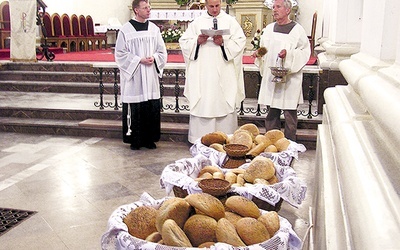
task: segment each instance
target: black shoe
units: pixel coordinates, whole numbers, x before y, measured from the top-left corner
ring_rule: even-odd
[[[149,149],[156,149],[157,147],[155,143],[154,142],[150,142],[145,145],[143,146]]]
[[[130,148],[132,150],[139,150],[140,148],[140,146],[132,145],[131,143]]]

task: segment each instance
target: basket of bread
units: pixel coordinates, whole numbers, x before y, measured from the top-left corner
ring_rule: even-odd
[[[307,188],[305,183],[301,179],[297,177],[294,169],[289,166],[281,166],[275,163],[269,158],[258,156],[250,161],[237,168],[222,168],[218,165],[214,165],[210,159],[200,154],[194,157],[178,160],[173,163],[166,166],[163,171],[160,177],[160,183],[162,188],[166,189],[167,196],[172,193],[177,197],[183,198],[190,194],[205,192],[201,187],[200,182],[211,179],[218,179],[227,181],[230,185],[226,189],[226,195],[228,196],[237,194],[245,197],[256,203],[261,209],[269,211],[279,211],[281,204],[284,200],[293,206],[298,207],[304,199]],[[218,188],[222,189],[222,185]]]
[[[146,249],[150,250],[161,249],[213,249],[217,250],[228,249],[289,249],[294,250],[301,249],[302,242],[293,230],[289,221],[275,212],[268,212],[259,209],[255,203],[241,196],[231,196],[223,202],[215,197],[206,193],[190,194],[184,198],[172,197],[166,197],[157,201],[147,194],[143,194],[139,201],[121,206],[114,211],[109,218],[107,231],[102,235],[101,242],[102,249]]]
[[[261,133],[258,127],[252,123],[247,123],[238,128],[233,134],[226,134],[222,131],[218,131],[206,134],[196,141],[190,149],[191,156],[202,154],[211,159],[216,164],[220,166],[230,158],[226,149],[229,144],[238,144],[249,147],[245,158],[251,159],[259,155],[266,157],[281,165],[291,165],[294,159],[298,159],[299,152],[305,152],[306,148],[301,144],[297,143],[286,138],[284,134],[281,130],[274,129]]]

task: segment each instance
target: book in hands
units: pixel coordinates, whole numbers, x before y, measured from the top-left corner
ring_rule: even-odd
[[[201,33],[210,37],[212,37],[218,35],[230,35],[230,30],[228,29],[215,30],[211,29],[201,29]]]

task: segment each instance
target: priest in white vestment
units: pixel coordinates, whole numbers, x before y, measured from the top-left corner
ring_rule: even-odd
[[[162,71],[167,62],[167,51],[159,29],[154,23],[148,21],[150,14],[150,8],[148,0],[133,0],[132,7],[135,17],[122,26],[118,34],[115,50],[115,59],[120,71],[121,99],[123,106],[123,142],[131,144],[131,149],[136,150],[142,147],[151,148],[156,148],[156,143],[160,138],[160,130],[161,125],[160,120],[160,90],[159,79],[162,75]]]
[[[189,142],[193,143],[204,135],[211,132],[220,131],[230,134],[238,128],[237,113],[236,109],[244,98],[244,85],[242,63],[242,57],[246,39],[243,30],[235,18],[221,11],[221,0],[206,0],[206,4],[207,12],[202,15],[191,22],[179,41],[186,65],[186,79],[184,93],[189,102],[190,112],[189,131],[188,138]],[[229,34],[225,35],[218,35],[211,37],[202,34],[201,29],[209,30],[212,29],[224,30],[223,29],[229,30]]]
[[[309,60],[311,51],[309,41],[304,29],[301,25],[289,19],[289,15],[291,10],[291,0],[274,0],[273,11],[275,22],[268,25],[263,29],[260,39],[260,48],[266,48],[267,53],[261,56],[259,50],[252,55],[256,57],[255,64],[259,66],[262,79],[258,100],[259,104],[269,105],[270,109],[267,115],[265,125],[267,131],[273,129],[281,129],[280,115],[283,109],[285,120],[285,137],[296,142],[297,120],[297,106],[303,102],[302,82],[303,76],[302,69]],[[285,82],[274,82],[270,67],[280,66],[283,61],[283,67],[289,69],[289,73],[286,77]]]

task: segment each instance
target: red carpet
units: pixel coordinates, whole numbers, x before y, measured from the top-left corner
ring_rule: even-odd
[[[54,49],[50,48],[53,53],[55,53],[55,57],[54,61],[87,61],[92,62],[90,61],[103,62],[111,62],[115,61],[114,59],[114,55],[110,49],[104,50],[89,51],[75,52],[64,53],[59,49]],[[184,61],[182,55],[174,54],[168,54],[168,62],[173,63],[183,63]],[[0,60],[9,60],[10,56],[8,49],[2,49],[0,52]],[[243,64],[253,64],[255,59],[250,56],[243,56]],[[317,58],[312,56],[307,64],[312,65],[316,63]],[[44,57],[42,60],[46,60]]]

